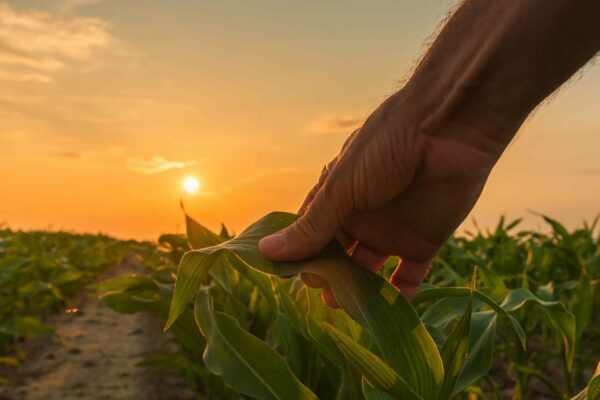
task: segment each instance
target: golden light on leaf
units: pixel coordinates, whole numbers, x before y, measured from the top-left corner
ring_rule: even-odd
[[[184,190],[187,192],[192,194],[197,193],[200,187],[200,183],[198,179],[195,177],[189,176],[191,177],[186,177],[183,181],[182,185]]]

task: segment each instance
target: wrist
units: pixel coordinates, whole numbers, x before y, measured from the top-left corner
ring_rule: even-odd
[[[487,108],[483,104],[469,101],[459,101],[455,103],[456,112],[449,112],[446,108],[453,100],[444,95],[435,85],[430,85],[420,78],[413,78],[403,88],[388,99],[380,108],[386,111],[382,114],[395,115],[391,118],[386,118],[388,126],[401,124],[404,129],[393,131],[413,131],[417,143],[420,137],[425,138],[435,138],[457,142],[486,154],[495,163],[507,146],[523,121],[516,118],[508,118],[500,115]]]
[[[403,90],[397,94],[396,102],[411,105],[413,118],[416,122],[419,133],[428,136],[457,141],[499,158],[512,139],[527,116],[528,112],[515,109],[504,108],[499,98],[503,93],[488,93],[488,89],[475,81],[462,80],[458,77],[450,76],[444,72],[430,76],[416,76],[411,79]],[[485,101],[489,98],[497,98],[493,101]]]

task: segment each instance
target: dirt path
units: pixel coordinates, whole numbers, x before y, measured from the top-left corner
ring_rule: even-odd
[[[173,350],[169,337],[161,333],[161,322],[150,315],[142,314],[127,315],[115,313],[91,297],[92,293],[88,292],[77,301],[78,312],[59,314],[51,322],[62,341],[57,338],[46,339],[42,342],[33,344],[27,361],[13,381],[13,385],[0,388],[0,400],[46,400],[85,399],[102,400],[106,399],[129,400],[183,400],[194,399],[193,394],[185,389],[185,382],[179,377],[166,374],[152,375],[148,369],[134,365],[143,358],[155,354]],[[109,271],[103,278],[112,277],[141,271],[141,267],[133,262],[127,261]]]

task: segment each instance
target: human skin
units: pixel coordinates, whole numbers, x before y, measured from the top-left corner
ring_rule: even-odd
[[[448,20],[404,87],[381,104],[346,142],[340,153],[329,165],[299,210],[300,218],[289,227],[260,241],[260,249],[264,256],[274,261],[299,260],[315,254],[334,238],[341,242],[358,263],[377,272],[389,255],[398,255],[401,260],[390,280],[408,298],[413,297],[426,275],[434,255],[475,205],[492,169],[524,121],[534,108],[597,54],[600,48],[600,0],[469,0],[462,3]],[[337,304],[327,283],[318,276],[304,274],[303,279],[307,285],[323,288],[323,300],[334,308]]]

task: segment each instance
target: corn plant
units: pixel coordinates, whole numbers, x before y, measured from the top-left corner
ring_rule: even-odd
[[[59,307],[69,306],[73,297],[88,284],[92,283],[108,265],[119,262],[131,246],[131,243],[121,242],[103,235],[80,235],[63,232],[20,232],[7,229],[0,229],[0,365],[12,367],[18,366],[23,357],[15,346],[17,340],[24,338],[54,335],[53,328],[45,323],[44,319]],[[0,383],[9,383],[5,380],[0,378]]]
[[[440,284],[452,278],[454,287],[426,284],[410,303],[382,277],[358,266],[336,245],[332,244],[319,255],[301,262],[272,264],[260,255],[257,242],[263,237],[287,226],[295,220],[294,214],[272,213],[259,220],[234,239],[224,230],[218,235],[203,227],[187,216],[187,241],[181,237],[162,238],[163,247],[167,247],[148,275],[124,277],[103,284],[103,301],[119,311],[128,312],[148,310],[164,318],[182,344],[182,352],[153,359],[144,364],[182,370],[200,398],[327,399],[447,399],[464,395],[484,397],[496,388],[488,373],[493,359],[508,349],[515,353],[515,367],[526,377],[536,376],[523,360],[527,332],[543,329],[548,334],[568,373],[572,371],[579,339],[577,324],[577,307],[567,308],[561,301],[548,298],[543,290],[535,293],[522,285],[511,286],[488,265],[479,268],[479,275],[463,279],[464,269],[447,273],[448,267],[430,281]],[[332,310],[323,305],[316,290],[304,287],[298,278],[281,279],[301,272],[317,273],[329,282],[343,310]],[[458,246],[453,255],[463,253],[470,263],[474,258]],[[521,317],[524,312],[535,314],[533,322]],[[554,388],[558,398],[566,398],[566,391]],[[524,389],[514,392],[523,397],[528,392]],[[175,280],[174,265],[180,261]]]

